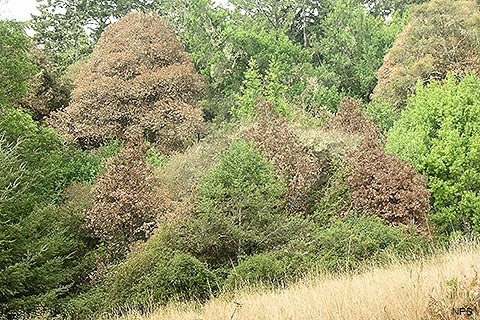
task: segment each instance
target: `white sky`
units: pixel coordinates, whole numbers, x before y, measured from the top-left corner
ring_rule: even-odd
[[[37,4],[36,0],[0,0],[0,19],[14,19],[20,21],[25,21],[30,19],[30,15],[37,12],[36,9]]]
[[[36,9],[37,4],[36,0],[0,0],[0,19],[7,19],[12,20],[14,19],[20,21],[25,21],[30,19],[32,13],[37,13],[38,11]],[[228,2],[227,0],[216,0],[215,2],[218,4],[224,4]]]

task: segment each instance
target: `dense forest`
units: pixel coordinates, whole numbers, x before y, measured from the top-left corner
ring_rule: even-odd
[[[386,265],[393,260],[410,261],[449,246],[456,239],[477,239],[480,229],[480,4],[471,0],[284,0],[231,0],[227,2],[164,0],[38,0],[38,13],[28,21],[0,20],[0,319],[85,319],[117,316],[135,308],[139,313],[177,302],[201,303],[246,287],[283,288],[307,276],[361,272],[373,265]]]

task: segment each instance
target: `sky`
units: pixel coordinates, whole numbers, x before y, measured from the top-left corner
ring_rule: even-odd
[[[30,15],[37,12],[36,7],[37,3],[36,0],[0,0],[0,19],[14,19],[20,21],[25,21],[30,19]],[[228,0],[216,0],[216,3],[221,4],[225,4]]]
[[[25,21],[30,19],[30,14],[37,12],[36,7],[37,3],[36,0],[0,0],[0,19],[14,19],[20,21]]]

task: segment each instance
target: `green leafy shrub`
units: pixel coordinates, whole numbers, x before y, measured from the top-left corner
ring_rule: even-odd
[[[92,235],[84,228],[84,211],[90,207],[88,194],[65,203],[62,202],[70,197],[63,193],[65,188],[74,182],[91,182],[102,168],[100,157],[90,152],[64,146],[58,135],[51,129],[45,127],[34,121],[30,115],[12,106],[0,105],[0,252],[0,312],[11,315],[16,314],[20,311],[29,312],[38,306],[49,308],[54,314],[58,313],[61,306],[70,295],[83,289],[82,283],[86,281],[88,275],[94,267],[91,252],[95,245]],[[84,194],[79,188],[78,195]]]
[[[392,129],[388,132],[387,151],[396,154],[400,157],[409,161],[422,173],[427,177],[427,183],[432,196],[433,213],[432,217],[438,228],[439,234],[449,233],[453,231],[461,231],[467,233],[473,231],[480,232],[480,193],[480,154],[478,146],[480,139],[480,81],[477,76],[472,74],[467,76],[461,80],[457,80],[452,74],[448,76],[443,85],[439,82],[435,81],[426,86],[419,84],[416,89],[416,95],[407,100],[407,107]]]
[[[239,265],[235,267],[225,281],[225,289],[229,290],[250,285],[263,285],[267,286],[272,285],[277,285],[281,284],[285,277],[285,273],[284,268],[281,262],[277,260],[273,254],[266,253],[262,253],[247,258],[239,263]]]
[[[427,248],[427,240],[421,236],[417,236],[402,227],[395,227],[387,225],[383,219],[370,215],[358,215],[351,213],[345,217],[332,219],[329,225],[317,229],[312,238],[312,242],[308,249],[310,258],[318,268],[333,272],[357,270],[369,263],[386,263],[391,258],[395,256],[400,257],[408,257],[420,253]]]
[[[303,228],[303,221],[294,217],[288,217],[284,211],[284,195],[286,188],[284,181],[277,178],[274,166],[258,152],[252,143],[248,143],[242,140],[235,140],[223,153],[219,161],[202,179],[198,187],[196,211],[189,218],[174,225],[169,232],[169,242],[175,249],[188,252],[213,266],[229,266],[232,261],[236,261],[238,256],[255,254],[286,243],[289,239]]]
[[[19,221],[14,221],[11,215],[6,216],[2,211],[2,220],[0,226],[0,248],[2,252],[0,259],[0,312],[9,316],[14,316],[20,313],[29,313],[40,307],[46,308],[53,314],[61,313],[64,305],[71,296],[88,288],[88,276],[94,268],[95,261],[92,253],[95,242],[92,235],[84,227],[83,211],[89,206],[90,200],[88,196],[75,198],[61,206],[44,206],[37,209],[25,216]]]
[[[218,288],[215,277],[204,264],[194,257],[188,254],[173,251],[167,247],[168,243],[160,236],[154,237],[139,250],[133,253],[110,274],[107,280],[106,290],[108,294],[109,308],[126,308],[133,307],[141,309],[157,304],[161,304],[171,301],[186,301],[191,300],[204,301],[210,297]]]

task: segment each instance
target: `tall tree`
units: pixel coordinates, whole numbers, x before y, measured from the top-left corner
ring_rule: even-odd
[[[37,44],[44,48],[47,54],[52,60],[58,71],[62,71],[70,64],[82,57],[89,54],[100,35],[109,24],[121,17],[133,9],[141,11],[145,11],[151,5],[151,1],[147,0],[109,0],[103,1],[81,0],[37,0],[39,4],[37,8],[40,13],[37,15],[32,15],[31,27],[35,32],[34,38]]]

